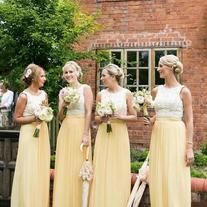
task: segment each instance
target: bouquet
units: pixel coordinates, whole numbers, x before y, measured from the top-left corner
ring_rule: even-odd
[[[60,95],[63,99],[68,105],[77,103],[78,102],[80,98],[80,94],[78,93],[77,89],[75,89],[71,87],[65,87],[60,91]]]
[[[41,105],[40,107],[36,107],[35,112],[34,110],[34,115],[39,119],[42,121],[49,122],[52,120],[53,116],[53,111],[51,107],[47,106],[45,106]],[[37,137],[35,138],[39,137],[40,128],[41,124],[40,124],[38,125],[37,125],[33,135],[33,137]]]
[[[97,114],[101,117],[109,117],[113,115],[115,111],[115,106],[112,102],[104,103],[99,102],[97,105],[96,110]],[[112,127],[109,119],[107,122],[107,133],[113,132],[112,131]]]
[[[133,95],[134,99],[134,103],[133,106],[136,111],[140,112],[142,109],[144,116],[148,116],[149,115],[148,111],[148,107],[153,107],[153,102],[152,97],[149,91],[145,89],[141,89],[143,90],[136,91]]]

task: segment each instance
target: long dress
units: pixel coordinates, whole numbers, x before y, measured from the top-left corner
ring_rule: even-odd
[[[16,165],[14,176],[12,191],[11,200],[11,207],[49,207],[49,192],[50,170],[50,149],[48,129],[46,122],[41,123],[40,131],[38,139],[32,136],[38,123],[34,122],[30,124],[25,124],[21,126],[19,140],[19,144]],[[23,116],[33,115],[34,109],[44,101],[46,97],[46,94],[43,90],[37,97],[31,94],[25,90],[23,92],[27,97],[27,102],[26,107],[24,111]]]
[[[158,92],[156,96],[155,101],[156,120],[153,127],[152,132],[150,148],[150,158],[149,165],[150,169],[149,178],[150,189],[151,207],[191,207],[191,197],[190,174],[190,168],[186,166],[185,160],[186,144],[186,130],[184,122],[182,121],[183,113],[183,105],[182,101],[180,97],[180,93],[183,86],[168,88],[162,85],[158,87]]]
[[[105,123],[100,124],[97,133],[94,154],[94,159],[93,163],[94,167],[94,177],[93,179],[89,207],[126,207],[127,203],[130,193],[131,182],[130,181],[130,149],[128,132],[127,127],[125,122],[120,120],[111,120],[112,129],[112,133],[107,133],[106,128],[107,127]],[[116,108],[116,113],[126,115],[127,113],[126,97],[127,91],[126,89],[122,89],[118,92],[112,93],[107,90],[101,90],[101,102],[105,103],[109,102],[113,102]]]
[[[62,123],[58,134],[57,141],[56,155],[55,174],[54,182],[53,203],[53,207],[81,207],[82,182],[81,178],[79,175],[80,169],[84,161],[85,157],[85,153],[81,152],[80,148],[81,140],[83,134],[85,121],[85,113],[84,102],[85,104],[84,95],[84,84],[77,90],[80,95],[80,98],[78,102],[70,106],[66,112],[66,116]]]

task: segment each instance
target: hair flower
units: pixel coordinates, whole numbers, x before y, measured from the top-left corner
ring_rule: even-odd
[[[23,75],[27,78],[31,75],[32,71],[29,67],[26,71],[25,75]]]

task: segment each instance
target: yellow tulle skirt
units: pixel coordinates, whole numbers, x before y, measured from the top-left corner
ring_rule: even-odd
[[[79,175],[81,167],[85,159],[85,152],[81,152],[80,147],[82,137],[84,129],[85,118],[76,116],[66,116],[62,123],[58,136],[57,141],[56,155],[55,174],[54,182],[53,203],[53,207],[81,207],[82,184],[82,180]]]
[[[130,153],[129,140],[127,128],[126,124],[124,122],[116,120],[112,122],[112,133],[106,133],[106,124],[104,123],[100,125],[97,133],[95,147],[93,165],[94,163],[94,180],[93,178],[89,207],[126,207],[127,203],[130,193],[131,182],[130,167]]]
[[[11,207],[49,207],[49,192],[50,170],[50,150],[48,130],[47,124],[43,122],[41,125],[40,130],[39,137],[34,139],[33,134],[37,124],[35,123],[23,125],[21,126],[20,133],[19,141],[18,152],[15,171],[14,175],[12,191],[11,198]]]
[[[174,118],[159,118],[155,123],[153,127],[151,139],[150,150],[150,159],[149,163],[150,167],[149,179],[150,191],[151,207],[191,207],[191,185],[190,168],[186,166],[185,160],[186,146],[186,135],[185,124],[181,120]]]

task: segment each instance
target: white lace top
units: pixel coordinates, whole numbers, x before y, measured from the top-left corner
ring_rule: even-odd
[[[66,115],[71,115],[84,116],[85,114],[85,107],[84,92],[84,85],[81,85],[77,90],[80,95],[80,98],[78,102],[73,104],[70,104],[67,110]]]
[[[179,86],[171,88],[168,88],[162,85],[161,84],[158,88],[157,94],[154,101],[154,105],[156,114],[156,117],[169,117],[182,118],[183,116],[183,103],[180,96],[181,89],[185,86]]]
[[[128,90],[123,88],[117,92],[113,93],[114,92],[110,92],[106,89],[105,89],[100,92],[101,96],[101,102],[104,103],[112,102],[115,106],[116,110],[114,111],[118,114],[123,115],[127,115],[127,107],[126,98],[127,92]]]
[[[45,91],[41,90],[39,95],[33,95],[27,91],[25,90],[21,93],[26,94],[27,98],[27,103],[25,109],[23,113],[23,116],[27,116],[34,115],[34,110],[35,110],[37,106],[41,105],[46,99],[46,95]]]

